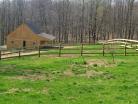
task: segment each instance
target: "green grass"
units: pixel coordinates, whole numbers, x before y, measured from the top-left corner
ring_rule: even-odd
[[[91,56],[85,55],[83,58],[78,56],[72,57],[53,57],[45,55],[42,55],[41,58],[36,57],[38,56],[23,57],[19,59],[18,58],[0,61],[0,104],[137,104],[138,102],[138,56],[115,56],[115,65],[112,61],[111,55],[107,55],[104,57],[101,55],[89,55]],[[93,71],[92,75],[89,77],[85,76],[87,71]],[[64,74],[70,69],[71,74]],[[105,64],[101,63],[105,61]]]

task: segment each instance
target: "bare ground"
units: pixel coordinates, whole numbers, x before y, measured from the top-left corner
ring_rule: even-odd
[[[22,93],[22,92],[27,93],[32,92],[44,94],[48,94],[48,89],[49,88],[45,87],[44,88],[37,91],[33,90],[35,89],[29,88],[13,88],[6,90],[8,91],[2,92],[0,94],[9,94]]]
[[[88,66],[93,66],[97,65],[99,67],[113,67],[117,65],[114,63],[109,63],[108,61],[104,60],[88,60],[87,63]]]

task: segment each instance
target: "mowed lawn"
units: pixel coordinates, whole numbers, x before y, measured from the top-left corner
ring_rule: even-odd
[[[99,55],[95,56],[87,56],[81,57],[76,55],[70,56],[66,55],[66,57],[57,57],[51,56],[43,55],[39,58],[36,56],[31,56],[11,59],[5,60],[0,61],[0,104],[137,104],[138,102],[138,56],[115,56],[115,62],[114,64],[110,55],[104,57]]]

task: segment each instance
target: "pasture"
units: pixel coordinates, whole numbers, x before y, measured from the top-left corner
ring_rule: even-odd
[[[129,56],[131,55],[125,56],[123,51],[119,51],[124,55],[115,55],[113,60],[112,54],[108,54],[103,57],[102,51],[103,53],[102,46],[99,46],[101,53],[96,55],[90,54],[85,54],[81,57],[80,55],[80,46],[70,47],[70,46],[65,48],[62,52],[66,53],[65,54],[60,57],[57,55],[51,55],[50,53],[60,52],[57,50],[52,50],[45,52],[48,54],[42,53],[41,57],[35,56],[25,56],[20,58],[16,58],[5,60],[0,60],[0,104],[136,104],[138,101],[138,56]],[[85,53],[92,53],[91,49],[83,51]],[[95,48],[95,46],[89,47],[91,46],[87,46],[83,48]],[[79,54],[67,54],[68,53],[75,53],[79,52]],[[98,50],[95,52],[99,52]]]

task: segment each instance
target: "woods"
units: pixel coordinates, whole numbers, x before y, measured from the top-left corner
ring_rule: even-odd
[[[2,45],[6,44],[6,38],[8,34],[21,24],[26,21],[32,21],[36,24],[41,27],[42,31],[43,31],[49,34],[54,34],[52,35],[56,36],[57,42],[72,43],[94,43],[99,40],[105,40],[115,38],[138,39],[138,4],[137,0],[11,0],[4,0],[0,1],[0,45]]]

